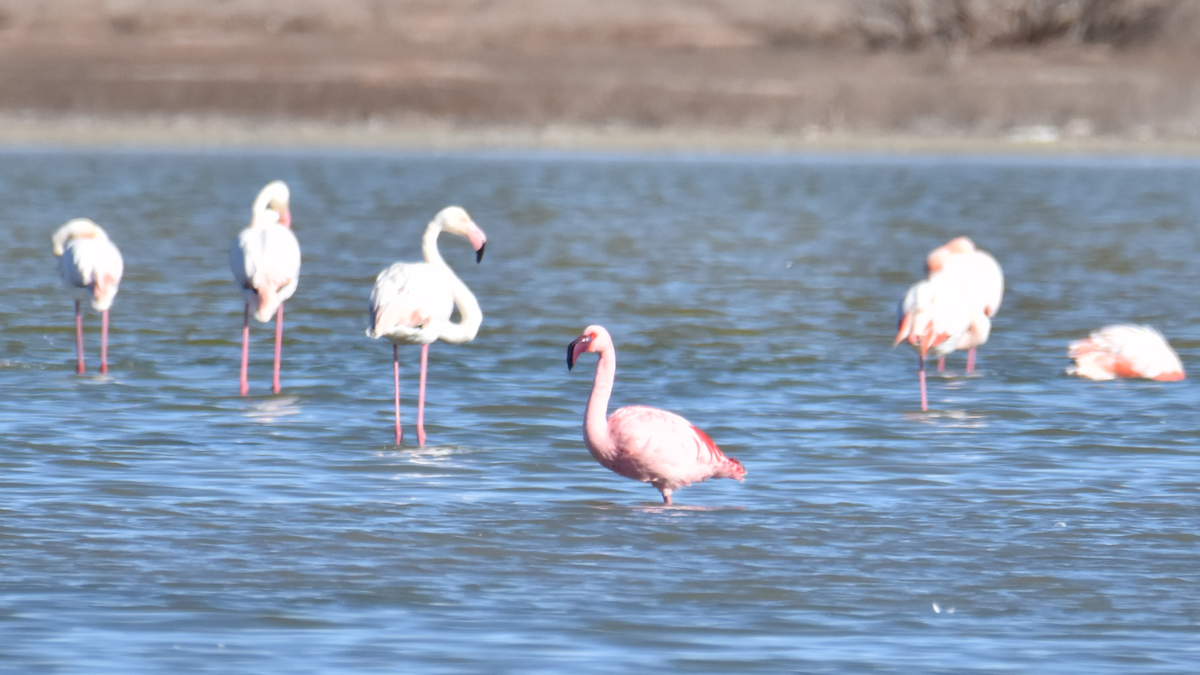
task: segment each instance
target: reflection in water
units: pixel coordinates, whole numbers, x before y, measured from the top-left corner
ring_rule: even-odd
[[[300,397],[295,395],[274,395],[267,398],[263,398],[252,402],[244,408],[243,415],[259,423],[266,424],[272,424],[298,414],[302,411],[299,403]]]

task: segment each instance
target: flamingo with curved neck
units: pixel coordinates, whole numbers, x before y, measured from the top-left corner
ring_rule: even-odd
[[[274,363],[272,389],[277,395],[280,391],[280,374],[283,322],[283,305],[294,293],[297,287],[301,260],[299,244],[291,229],[290,192],[284,181],[273,181],[265,186],[258,194],[252,206],[252,219],[250,225],[239,233],[230,250],[230,266],[245,300],[240,379],[240,395],[245,396],[248,392],[249,321],[253,305],[255,320],[264,323],[269,322],[274,314],[276,322]]]
[[[581,354],[591,352],[599,354],[592,390],[585,411],[583,430],[585,444],[590,454],[604,467],[622,476],[651,484],[661,492],[665,504],[672,505],[672,493],[682,487],[711,478],[728,478],[743,482],[746,471],[736,459],[726,457],[710,437],[678,414],[646,406],[630,406],[621,408],[607,416],[607,410],[615,379],[616,365],[615,347],[607,330],[599,325],[586,327],[581,336],[569,344],[567,354],[568,370],[572,369]]]
[[[67,222],[52,235],[52,250],[58,261],[60,276],[66,286],[74,292],[77,358],[77,373],[83,374],[85,370],[82,324],[81,300],[90,300],[92,308],[101,313],[101,374],[107,374],[108,311],[116,296],[123,272],[123,260],[119,251],[99,225],[89,219],[79,218]]]
[[[365,334],[372,338],[386,337],[393,345],[393,360],[395,423],[395,441],[398,446],[403,438],[400,414],[400,393],[398,347],[401,343],[422,345],[418,403],[417,432],[419,445],[425,445],[424,408],[429,344],[439,339],[452,344],[466,343],[474,339],[482,322],[482,311],[474,295],[448,265],[440,253],[436,242],[442,231],[467,238],[475,251],[477,264],[482,260],[487,238],[463,208],[452,206],[441,210],[427,226],[422,239],[423,263],[394,263],[378,275],[370,297],[370,325]],[[450,320],[455,306],[461,315],[458,323]]]

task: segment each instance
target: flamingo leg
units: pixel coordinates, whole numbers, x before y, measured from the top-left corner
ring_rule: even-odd
[[[419,391],[417,429],[419,446],[424,446],[426,437],[423,425],[425,396],[426,376],[429,344],[422,345]]]
[[[102,375],[108,373],[107,364],[107,347],[108,337],[109,315],[108,310],[102,311],[102,329],[101,352],[101,362],[100,371]]]
[[[85,374],[85,362],[83,346],[82,318],[80,301],[76,299],[75,304],[76,347],[77,345],[77,374]]]
[[[973,373],[975,363],[976,351],[974,347],[969,349],[966,370],[967,374]]]
[[[273,375],[273,394],[280,394],[280,375],[281,355],[283,328],[284,304],[280,303],[277,313],[276,325],[275,346],[274,366]]]
[[[921,408],[923,412],[928,410],[927,401],[926,383],[925,360],[923,356],[919,356],[919,378],[921,402]]]
[[[944,372],[945,366],[945,356],[938,359],[937,369],[939,373]]]
[[[664,504],[668,506],[673,505],[672,496],[672,490],[668,489],[662,489],[661,492],[664,500]]]
[[[395,443],[400,446],[402,439],[402,431],[400,413],[400,385],[399,374],[398,351],[398,345],[393,344],[393,353],[395,404]]]
[[[248,365],[249,337],[249,303],[247,302],[245,306],[243,330],[242,331],[242,352],[240,372],[240,395],[245,397],[248,393],[248,379],[247,375]]]

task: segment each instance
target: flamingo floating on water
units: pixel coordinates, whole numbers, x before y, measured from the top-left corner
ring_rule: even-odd
[[[1149,326],[1126,324],[1119,324],[1105,327],[1090,334],[1088,338],[1072,341],[1069,346],[1068,356],[1076,362],[1067,369],[1067,374],[1095,380],[1109,380],[1117,378],[1143,378],[1164,381],[1185,380],[1185,373],[1180,359],[1160,332]]]
[[[1004,276],[998,261],[989,253],[977,248],[970,238],[963,236],[954,239],[930,252],[926,260],[926,270],[930,280],[942,278],[960,286],[968,302],[981,310],[983,316],[989,319],[995,316],[1002,302],[1004,290]],[[990,322],[986,329],[982,326],[975,326],[964,334],[956,348],[968,350],[966,373],[973,373],[976,356],[976,348],[986,342],[990,333]],[[938,359],[938,372],[944,371],[944,355]]]
[[[94,310],[99,311],[102,317],[101,342],[101,373],[107,373],[108,311],[115,299],[123,272],[122,255],[101,227],[87,218],[70,220],[52,235],[53,254],[58,257],[59,273],[65,285],[74,292],[77,357],[77,374],[85,373],[82,324],[81,300],[89,299]]]
[[[894,346],[906,341],[917,351],[919,358],[918,372],[922,411],[928,411],[926,387],[925,358],[930,355],[941,358],[958,349],[959,345],[971,340],[982,345],[990,330],[990,321],[979,304],[974,302],[965,288],[948,278],[936,278],[919,282],[911,287],[902,301],[898,312],[899,324]]]
[[[584,422],[584,440],[590,454],[604,467],[622,476],[651,484],[661,492],[665,504],[671,505],[673,492],[683,487],[712,478],[728,478],[743,482],[746,469],[735,459],[726,457],[710,437],[679,415],[652,407],[640,406],[623,407],[606,416],[615,377],[616,363],[615,348],[608,332],[602,326],[592,325],[568,345],[567,362],[570,371],[580,354],[596,351],[599,355],[592,391],[586,408]]]
[[[394,263],[378,275],[370,297],[370,324],[365,334],[372,338],[387,337],[393,345],[393,366],[395,397],[395,441],[397,445],[402,442],[398,349],[399,344],[418,344],[422,345],[418,403],[417,432],[419,444],[424,446],[426,438],[423,422],[429,344],[439,339],[454,344],[469,342],[475,338],[482,321],[482,313],[476,298],[442,258],[437,245],[438,236],[443,231],[468,238],[476,253],[476,263],[482,260],[487,239],[485,234],[463,208],[451,206],[441,210],[428,225],[422,239],[423,263]],[[449,321],[456,305],[460,314],[459,323]]]
[[[252,207],[252,219],[250,225],[239,233],[230,250],[230,266],[245,300],[244,322],[242,334],[242,355],[240,375],[240,392],[244,397],[248,392],[249,321],[252,305],[255,319],[263,323],[269,322],[274,313],[276,322],[273,389],[277,395],[280,391],[280,371],[283,325],[283,303],[294,294],[297,287],[301,260],[299,244],[291,228],[290,191],[283,181],[275,181],[266,185],[257,196]]]

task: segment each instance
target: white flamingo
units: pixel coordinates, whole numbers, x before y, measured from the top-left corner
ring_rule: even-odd
[[[1183,366],[1178,356],[1160,332],[1149,326],[1128,324],[1119,324],[1105,327],[1090,334],[1088,338],[1072,341],[1069,345],[1068,356],[1075,361],[1075,365],[1067,369],[1067,374],[1095,380],[1109,380],[1117,378],[1143,378],[1164,381],[1182,380],[1186,378]]]
[[[965,237],[958,237],[935,249],[927,256],[926,267],[929,279],[944,278],[960,286],[968,302],[986,318],[994,317],[1002,302],[1004,290],[1004,279],[1003,272],[998,262],[991,254],[976,247],[972,240]],[[982,326],[974,326],[961,339],[956,349],[967,349],[968,353],[966,372],[973,373],[976,357],[976,349],[987,341],[990,331],[990,321],[986,329]],[[938,371],[944,370],[944,357],[940,357],[938,364]]]
[[[283,324],[283,303],[295,293],[298,282],[301,260],[299,244],[291,229],[290,194],[287,185],[281,181],[274,181],[265,186],[254,201],[250,226],[239,233],[230,250],[231,269],[245,299],[240,380],[240,392],[244,397],[248,392],[249,319],[253,305],[255,319],[266,324],[276,314],[276,326],[273,383],[273,393],[280,392],[280,370]]]
[[[77,372],[82,375],[85,371],[82,324],[81,300],[89,299],[94,310],[101,312],[102,322],[101,355],[101,373],[107,373],[108,311],[115,299],[123,272],[123,261],[120,252],[100,226],[86,218],[71,220],[59,228],[52,236],[52,247],[54,255],[58,257],[59,273],[65,285],[74,292],[77,357]]]
[[[423,426],[423,417],[429,344],[439,339],[451,343],[465,343],[474,339],[482,322],[482,312],[473,294],[444,261],[438,250],[437,239],[442,231],[467,238],[476,252],[476,262],[482,259],[487,237],[462,208],[452,206],[441,210],[427,226],[422,241],[423,263],[396,263],[385,269],[378,275],[370,297],[370,324],[365,334],[372,338],[386,337],[393,345],[393,368],[395,391],[395,441],[399,445],[403,437],[400,416],[400,396],[398,350],[399,344],[418,344],[422,345],[417,424],[418,443],[424,445],[426,437]],[[455,305],[461,315],[458,323],[449,321]]]
[[[917,351],[919,358],[919,377],[922,412],[927,410],[925,359],[929,354],[941,358],[957,349],[972,331],[978,331],[984,342],[990,329],[990,321],[980,307],[976,305],[963,287],[944,277],[921,281],[911,287],[902,301],[898,312],[899,324],[894,346],[906,341]]]

